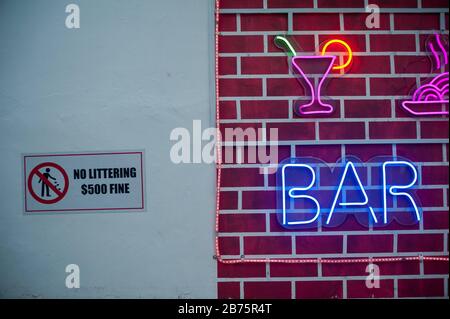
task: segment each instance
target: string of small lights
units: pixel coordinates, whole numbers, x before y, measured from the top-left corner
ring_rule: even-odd
[[[216,200],[215,223],[215,258],[220,262],[226,264],[251,263],[285,263],[289,264],[314,263],[328,263],[332,264],[349,263],[378,263],[389,262],[412,261],[449,261],[449,257],[431,256],[425,256],[421,255],[415,256],[387,257],[343,258],[267,258],[259,258],[251,259],[242,257],[238,259],[223,258],[220,252],[219,241],[219,226],[221,175],[222,161],[222,141],[220,129],[220,108],[219,97],[220,95],[219,84],[219,20],[220,0],[216,0],[215,3],[215,92],[216,98],[215,102],[216,112],[216,174]]]

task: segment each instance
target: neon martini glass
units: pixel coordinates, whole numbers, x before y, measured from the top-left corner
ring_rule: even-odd
[[[305,92],[306,96],[310,96],[311,100],[309,102],[299,101],[294,105],[294,111],[299,115],[324,114],[332,113],[334,109],[331,104],[325,103],[321,100],[321,89],[327,77],[331,70],[336,57],[334,56],[323,55],[323,56],[293,56],[291,62],[297,72],[302,76],[297,79],[304,86],[305,90],[310,92]],[[315,86],[314,76],[321,77]]]

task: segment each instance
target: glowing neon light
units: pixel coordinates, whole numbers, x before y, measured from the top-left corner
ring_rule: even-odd
[[[283,209],[283,225],[295,225],[308,224],[313,222],[319,217],[320,211],[320,205],[318,201],[314,197],[307,195],[294,195],[293,193],[296,191],[305,191],[310,189],[314,185],[316,178],[315,171],[311,166],[304,164],[286,164],[282,166],[282,189],[283,195],[282,199],[283,201],[282,205]],[[316,211],[315,215],[312,219],[305,221],[286,222],[287,218],[286,217],[286,198],[285,193],[286,189],[285,180],[285,171],[287,167],[294,167],[307,168],[311,172],[312,176],[311,181],[309,185],[305,187],[299,187],[291,188],[288,192],[289,197],[294,198],[303,198],[308,199],[314,202],[316,206]]]
[[[328,166],[318,159],[306,158],[289,158],[281,163],[277,176],[278,191],[277,196],[277,218],[281,225],[287,228],[311,228],[311,224],[319,220],[319,214],[323,213],[323,225],[330,227],[336,226],[345,221],[347,215],[354,213],[357,220],[365,226],[377,226],[384,225],[394,219],[403,224],[408,224],[416,223],[421,220],[421,214],[417,204],[418,200],[412,187],[416,185],[418,178],[418,172],[414,165],[403,159],[380,157],[376,158],[365,164],[355,158],[351,160],[344,160],[342,166],[343,172],[339,179],[334,180],[333,174],[322,175],[321,181],[315,170]],[[372,183],[364,185],[356,168],[356,163],[365,169],[372,169],[375,165],[380,167],[380,183]],[[399,207],[393,204],[391,212],[412,212],[412,214],[399,214],[388,221],[388,199],[387,194],[394,197],[405,197],[408,201],[408,205]],[[289,221],[289,214],[311,214],[308,220]],[[296,202],[298,205],[288,205],[288,199],[302,199],[314,204],[315,207],[305,206],[306,201]],[[372,194],[379,193],[380,202],[370,201],[366,188],[371,190]],[[341,208],[340,213],[344,213],[343,218],[339,218],[333,222],[337,207]],[[325,190],[328,191],[333,190],[334,194],[330,201],[323,196]],[[387,167],[409,168],[401,170],[402,174],[398,174],[399,170],[387,171]],[[347,197],[352,194],[360,194],[360,199]],[[366,207],[368,214],[362,213],[361,207]],[[327,185],[338,185],[331,188]],[[324,180],[324,178],[332,178],[332,180]],[[303,186],[306,182],[309,185]],[[302,182],[301,186],[296,186]]]
[[[325,46],[321,56],[297,56],[297,52],[288,40],[283,36],[276,36],[274,40],[275,45],[287,52],[292,58],[290,62],[296,72],[302,76],[298,79],[300,84],[304,86],[306,91],[309,91],[311,99],[310,101],[306,103],[302,101],[297,102],[294,106],[294,111],[300,116],[318,114],[329,114],[334,111],[334,107],[330,104],[322,102],[321,97],[321,89],[328,75],[333,68],[333,65],[336,59],[336,56],[325,55],[325,50],[331,42],[327,43]],[[337,68],[344,68],[350,64],[352,57],[352,53],[348,44],[341,40],[332,40],[345,46],[349,52],[349,58],[343,66]],[[315,71],[311,71],[309,75],[304,71],[307,66],[311,69],[310,61],[314,61],[317,66]],[[316,87],[314,83],[314,77],[319,75],[320,79]]]
[[[418,116],[449,115],[448,107],[449,103],[448,97],[449,91],[449,72],[443,72],[435,77],[432,81],[427,84],[421,86],[416,89],[411,100],[409,101],[403,101],[401,105],[406,111],[413,115]],[[448,63],[448,56],[446,51],[442,44],[439,34],[435,34],[436,41],[440,49],[444,56],[444,62],[446,66]],[[436,62],[436,67],[437,69],[441,68],[441,61],[431,41],[428,46],[432,53]]]
[[[444,56],[444,63],[445,65],[448,64],[448,56],[447,51],[442,44],[440,37],[436,32],[435,35],[436,41],[440,49]]]
[[[358,186],[362,193],[364,197],[364,202],[340,202],[339,205],[342,206],[365,206],[368,204],[369,200],[353,163],[349,161],[346,165],[335,197],[328,217],[326,223],[328,225],[334,212],[337,201],[341,193],[342,187],[347,174],[349,166],[351,168],[356,179],[358,184]],[[372,207],[368,206],[370,212],[375,223],[379,223]]]
[[[407,166],[411,169],[414,174],[414,178],[409,184],[405,185],[393,185],[389,187],[389,193],[393,196],[403,196],[407,197],[413,206],[417,221],[421,219],[418,208],[414,200],[411,195],[405,192],[395,192],[398,190],[407,189],[413,186],[417,181],[418,174],[416,169],[411,163],[404,161],[388,161],[383,164],[382,168],[383,178],[383,221],[386,225],[387,221],[387,191],[386,193],[387,188],[386,167],[390,165],[393,166],[399,166],[403,165]]]
[[[297,71],[303,78],[310,92],[311,100],[310,102],[303,104],[303,100],[295,106],[295,110],[299,115],[320,114],[327,114],[332,113],[334,109],[332,105],[325,103],[321,101],[321,89],[327,77],[331,70],[333,63],[336,58],[335,56],[296,56],[292,58],[292,64]],[[325,65],[326,69],[318,70],[317,69],[317,73],[322,73],[322,76],[317,86],[317,87],[313,84],[314,80],[309,77],[303,70],[302,67],[303,63],[307,63],[311,60],[317,60],[326,63]]]
[[[353,53],[350,47],[345,41],[337,39],[332,39],[334,40],[329,40],[323,47],[321,53],[322,56],[325,56],[326,51],[329,46],[336,43],[341,45],[344,46],[348,53],[348,57],[346,62],[345,63],[341,65],[335,66],[331,69],[336,70],[338,70],[343,69],[349,66],[352,61],[353,57]]]
[[[430,50],[432,53],[435,59],[436,63],[436,69],[440,69],[441,63],[440,64],[440,59],[435,49],[434,48],[433,44],[430,41],[429,46]]]
[[[288,52],[288,55],[292,56],[296,56],[297,54],[295,50],[291,44],[285,37],[281,36],[276,36],[274,40],[276,45],[280,48]]]

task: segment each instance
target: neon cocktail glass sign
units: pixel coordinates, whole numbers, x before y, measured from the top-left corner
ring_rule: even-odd
[[[282,162],[277,172],[277,218],[281,225],[291,229],[316,227],[319,223],[323,226],[328,227],[338,226],[344,222],[349,214],[353,214],[359,223],[366,226],[384,226],[394,220],[402,224],[414,224],[421,220],[422,216],[418,198],[415,193],[419,179],[418,169],[411,163],[402,158],[377,157],[368,162],[364,163],[355,157],[346,157],[331,167],[320,160],[309,157],[290,158]]]
[[[311,101],[307,102],[301,102],[297,103],[295,109],[296,113],[303,115],[314,114],[330,114],[333,110],[333,106],[330,104],[322,102],[321,97],[321,89],[332,67],[333,63],[336,58],[335,56],[296,56],[292,58],[291,63],[306,83],[305,88],[307,88],[310,93]],[[314,85],[314,79],[311,74],[309,74],[304,71],[311,62],[316,62],[315,73],[320,75],[320,79],[317,85]]]
[[[343,69],[349,66],[352,60],[353,55],[351,49],[347,43],[338,39],[334,39],[327,42],[322,48],[321,55],[307,56],[299,56],[290,42],[284,36],[277,36],[275,39],[275,44],[286,51],[291,58],[291,63],[294,69],[301,77],[297,78],[305,89],[310,98],[310,102],[298,101],[294,107],[294,111],[299,115],[329,114],[333,112],[334,108],[331,104],[323,102],[321,93],[324,83],[328,76],[331,70],[338,70]],[[326,55],[326,51],[329,46],[334,44],[338,44],[342,46],[347,50],[348,56],[346,62],[341,65],[336,65],[336,56],[330,55]],[[319,77],[318,84],[315,83],[315,77]]]

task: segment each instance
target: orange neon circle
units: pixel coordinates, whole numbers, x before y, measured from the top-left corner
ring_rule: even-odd
[[[325,55],[327,49],[330,44],[336,43],[340,44],[345,47],[348,52],[348,56],[347,60],[344,64],[337,66],[335,66],[331,69],[336,70],[343,69],[349,65],[350,65],[351,61],[352,61],[353,55],[352,51],[349,45],[345,42],[341,40],[337,39],[332,39],[334,40],[330,40],[323,46],[321,54],[322,56]]]

